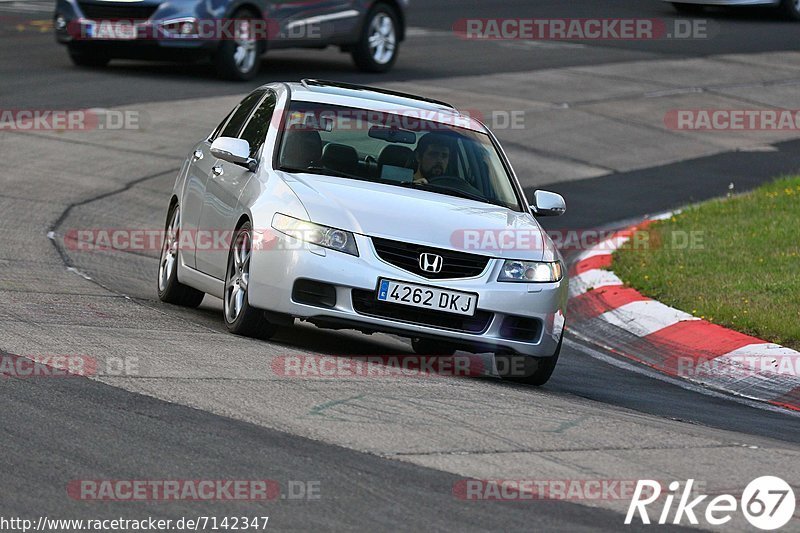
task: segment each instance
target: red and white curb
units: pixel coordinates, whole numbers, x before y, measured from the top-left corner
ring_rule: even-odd
[[[588,340],[626,358],[642,363],[666,374],[729,393],[790,409],[800,411],[800,352],[719,326],[658,302],[625,285],[611,270],[613,252],[629,240],[636,230],[645,228],[654,221],[671,215],[662,215],[616,232],[609,238],[577,256],[571,266],[569,313],[572,330]]]

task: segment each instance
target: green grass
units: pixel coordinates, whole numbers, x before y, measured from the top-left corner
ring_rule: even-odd
[[[647,240],[648,246],[633,244],[615,252],[612,269],[626,284],[659,301],[723,326],[795,349],[800,351],[800,176],[778,179],[750,193],[711,201],[687,209],[670,219],[656,223],[646,230],[639,241]],[[692,232],[702,240],[686,246]]]

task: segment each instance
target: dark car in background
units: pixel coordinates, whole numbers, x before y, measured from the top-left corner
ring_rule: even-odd
[[[269,49],[296,48],[324,48],[334,45],[351,54],[357,67],[368,72],[384,72],[390,70],[397,58],[400,42],[405,38],[405,12],[410,0],[57,0],[54,21],[56,40],[66,46],[73,63],[86,67],[103,67],[112,59],[197,60],[210,58],[221,76],[228,79],[250,80],[258,73],[261,55]]]

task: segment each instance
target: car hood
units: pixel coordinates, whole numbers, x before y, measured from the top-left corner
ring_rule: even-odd
[[[365,235],[509,259],[554,260],[558,254],[549,238],[531,214],[470,200],[421,190],[358,180],[310,174],[292,174],[280,172],[282,178],[298,197],[313,222]]]

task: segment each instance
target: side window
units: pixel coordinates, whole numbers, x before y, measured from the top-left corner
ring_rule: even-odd
[[[252,116],[240,135],[240,138],[247,140],[251,147],[250,158],[256,158],[264,142],[276,107],[277,97],[274,92],[270,91],[267,96]]]
[[[221,135],[222,130],[238,107],[229,113],[218,125],[210,136],[208,141],[212,142]]]
[[[255,107],[264,95],[265,90],[258,90],[245,97],[233,113],[229,121],[222,131],[221,136],[234,138],[238,137],[240,130]]]

